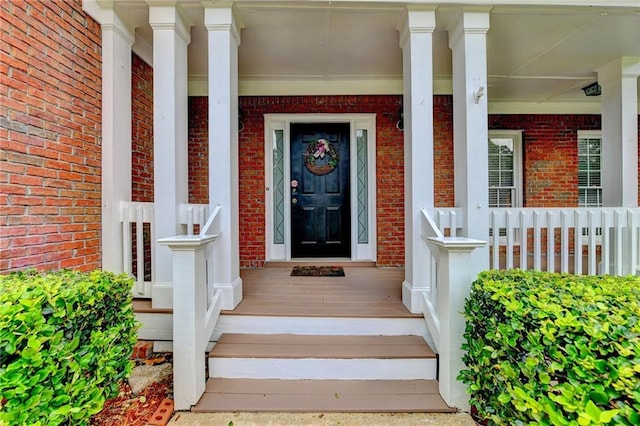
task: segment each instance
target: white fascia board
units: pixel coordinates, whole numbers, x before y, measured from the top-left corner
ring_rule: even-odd
[[[290,78],[265,78],[261,77],[255,78],[240,77],[239,83],[239,96],[285,96],[308,95],[364,95],[368,94],[387,95],[401,95],[403,91],[403,85],[402,76],[383,76],[371,77],[365,76],[357,77],[335,78],[331,79],[321,78],[294,77]],[[190,75],[189,80],[189,96],[208,96],[208,81],[206,75]],[[443,95],[452,94],[452,82],[450,76],[434,76],[433,89],[435,95]]]
[[[322,2],[308,1],[285,1],[268,2],[268,6],[282,8],[282,7],[301,8],[326,8],[328,4],[332,7],[358,7],[359,4],[365,4],[369,6],[373,4],[378,4],[385,7],[390,7],[396,3],[399,7],[404,7],[407,5],[418,5],[422,6],[431,4],[436,5],[473,6],[499,6],[503,5],[524,6],[546,6],[569,7],[623,7],[638,8],[638,0],[526,0],[443,0],[435,0],[431,1],[419,0],[335,0]],[[235,0],[235,5],[239,7],[255,6],[256,0]]]
[[[402,95],[402,79],[385,78],[381,79],[363,78],[359,80],[355,79],[335,79],[331,81],[320,79],[315,80],[307,79],[288,80],[274,79],[253,79],[239,80],[239,96],[285,96],[352,95]],[[599,99],[584,101],[568,101],[544,102],[512,99],[506,100],[494,100],[488,99],[488,114],[601,114],[601,104]],[[189,81],[189,96],[208,96],[207,76],[190,76]],[[447,76],[442,77],[434,76],[434,95],[452,95],[452,85],[451,78]]]
[[[512,100],[506,101],[496,101],[488,100],[488,113],[491,114],[601,114],[601,108],[600,102],[547,102],[525,101]]]

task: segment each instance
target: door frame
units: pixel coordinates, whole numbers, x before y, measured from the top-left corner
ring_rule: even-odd
[[[290,180],[290,123],[350,123],[350,190],[351,261],[377,261],[376,182],[376,114],[264,114],[265,145],[265,249],[267,261],[291,261],[291,198],[288,184]],[[282,182],[284,223],[284,243],[274,243],[274,165],[273,156],[276,130],[283,133],[283,171],[284,177]],[[357,133],[361,130],[367,132],[367,181],[366,242],[359,237],[358,212],[358,172],[357,149]]]

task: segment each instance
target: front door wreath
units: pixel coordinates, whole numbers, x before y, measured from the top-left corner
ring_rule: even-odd
[[[338,164],[338,160],[339,160],[337,152],[332,144],[328,140],[321,138],[316,141],[309,143],[304,154],[306,168],[312,173],[319,176],[325,175],[333,171]],[[323,159],[328,155],[328,161],[324,164],[316,164],[317,159]]]

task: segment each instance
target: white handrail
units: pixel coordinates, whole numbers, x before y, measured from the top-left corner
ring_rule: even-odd
[[[421,211],[423,219],[422,236],[423,239],[434,237],[444,237],[443,232],[439,228],[431,217],[427,209],[423,208]]]
[[[201,228],[199,236],[214,235],[219,235],[220,232],[211,233],[214,224],[221,210],[221,205],[219,204],[214,207],[213,211],[210,215],[206,222]]]

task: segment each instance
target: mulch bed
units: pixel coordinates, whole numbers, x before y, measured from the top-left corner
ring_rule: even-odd
[[[91,418],[90,423],[93,426],[146,426],[153,415],[165,398],[173,398],[173,379],[170,377],[163,381],[155,383],[147,387],[138,395],[133,394],[129,385],[125,382],[120,384],[120,390],[118,396],[106,402],[102,411]],[[143,363],[150,364],[160,364],[166,362],[171,362],[170,354],[154,354],[146,360],[136,361],[139,364]]]
[[[344,268],[340,266],[294,266],[290,276],[304,276],[327,277],[344,277],[345,275]]]

